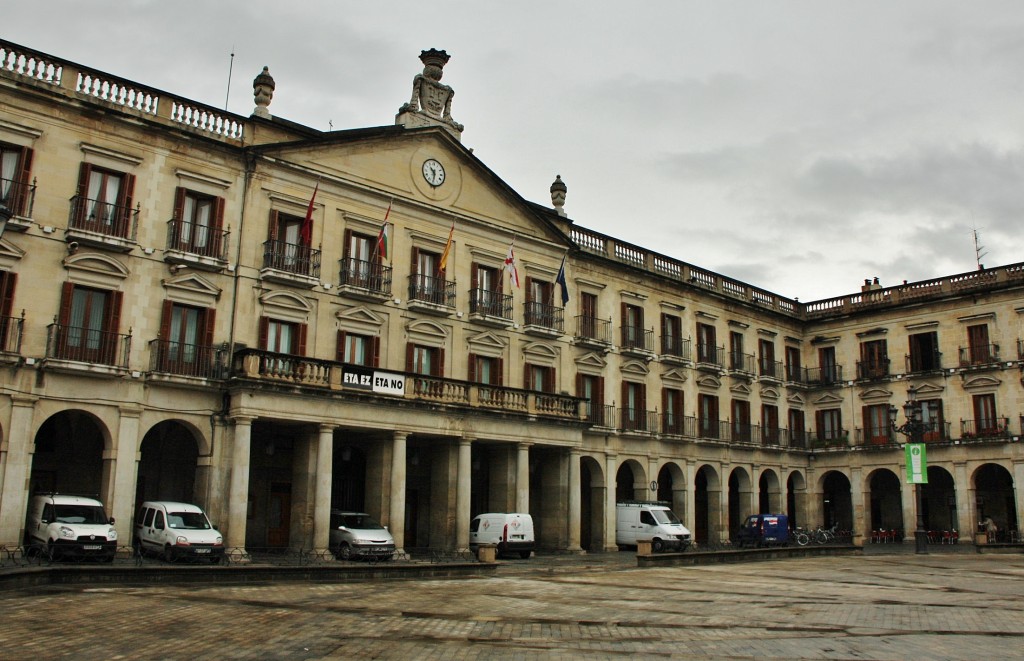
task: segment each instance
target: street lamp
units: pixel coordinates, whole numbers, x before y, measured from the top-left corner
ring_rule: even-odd
[[[903,425],[897,426],[896,421],[898,412],[895,406],[890,406],[889,410],[890,424],[893,431],[905,435],[909,443],[921,443],[924,432],[928,429],[928,425],[922,421],[921,403],[916,400],[916,393],[912,387],[908,391],[908,399],[902,407],[906,421]],[[915,538],[915,553],[920,554],[927,554],[927,532],[924,525],[921,486],[916,481],[914,485],[915,493],[916,523]]]

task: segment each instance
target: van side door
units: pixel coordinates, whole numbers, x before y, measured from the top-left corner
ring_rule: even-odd
[[[152,527],[156,511],[153,507],[145,508],[141,522],[139,534],[140,543],[145,547],[153,547],[155,543],[158,548],[160,543],[154,541],[154,532]]]

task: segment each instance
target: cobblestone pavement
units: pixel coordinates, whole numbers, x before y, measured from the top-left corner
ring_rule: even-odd
[[[783,560],[724,565],[637,569],[631,553],[552,557],[502,563],[494,577],[434,580],[404,580],[331,584],[53,586],[0,593],[0,658],[43,658],[164,659],[623,659],[629,657],[827,659],[953,659],[1024,658],[1024,555],[877,555]]]

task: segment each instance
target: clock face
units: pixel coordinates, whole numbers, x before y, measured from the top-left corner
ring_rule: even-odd
[[[445,181],[445,171],[442,165],[437,160],[429,159],[423,163],[422,169],[422,173],[425,179],[431,186],[438,187]]]

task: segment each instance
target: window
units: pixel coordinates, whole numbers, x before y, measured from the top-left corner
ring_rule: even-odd
[[[527,363],[524,367],[524,389],[545,393],[553,393],[555,390],[555,370],[553,367],[537,365]]]
[[[966,360],[960,361],[965,364],[974,365],[991,363],[997,361],[997,347],[990,343],[988,328],[987,324],[981,324],[967,327],[968,339],[968,350]]]
[[[493,357],[470,354],[468,362],[468,380],[475,383],[494,386],[501,386],[503,383],[503,360],[498,357]]]
[[[750,417],[750,405],[748,401],[734,399],[731,403],[732,415],[731,427],[732,435],[732,440],[742,442],[750,442],[752,439]]]
[[[119,357],[119,321],[122,296],[120,292],[94,289],[65,282],[58,322],[57,358],[115,365]]]
[[[213,257],[220,257],[221,229],[223,221],[224,205],[223,198],[197,193],[179,186],[176,191],[174,216],[171,231],[171,249]]]
[[[835,347],[823,347],[818,349],[820,377],[821,383],[826,384],[836,383],[839,379],[839,370],[836,361],[836,356]]]
[[[645,349],[643,323],[644,319],[643,312],[643,308],[634,305],[623,303],[621,307],[622,341],[622,346],[628,348],[641,349]]]
[[[646,416],[646,384],[631,382],[622,382],[622,415],[620,427],[625,430],[634,431],[647,431]]]
[[[742,333],[734,331],[730,332],[730,369],[737,370],[746,370],[744,350],[744,338]]]
[[[30,188],[30,175],[33,151],[29,148],[0,143],[0,204],[6,207],[16,215],[26,215],[28,211],[26,205]]]
[[[442,377],[444,373],[443,365],[444,359],[444,348],[426,346],[409,343],[407,349],[406,371],[412,373],[428,376]]]
[[[304,242],[301,229],[304,221],[303,217],[291,215],[277,211],[272,211],[269,227],[268,245],[265,254],[265,267],[306,275],[311,273],[312,254],[311,246]]]
[[[0,352],[17,352],[20,348],[20,320],[12,318],[13,299],[17,278],[17,274],[7,271],[0,271]]]
[[[776,369],[775,350],[775,346],[773,341],[763,338],[759,340],[759,375],[778,379],[779,375]]]
[[[336,360],[347,364],[368,367],[379,367],[380,341],[379,337],[338,330]]]
[[[553,303],[553,285],[549,282],[527,277],[526,282],[526,293],[527,297],[525,309],[525,324],[561,330],[562,326],[562,308],[556,308]]]
[[[410,298],[439,305],[449,305],[446,289],[445,270],[440,268],[440,254],[415,247],[412,252],[410,287]]]
[[[663,412],[662,419],[662,432],[668,434],[681,435],[684,433],[683,422],[684,418],[683,413],[683,391],[678,389],[663,388],[662,393],[662,408]]]
[[[700,394],[698,397],[698,420],[701,437],[715,439],[719,438],[719,406],[718,397],[712,395]]]
[[[579,333],[581,337],[593,339],[607,339],[598,337],[598,320],[597,315],[598,303],[598,299],[596,294],[585,292],[580,292],[580,320]]]
[[[77,229],[81,229],[123,238],[129,238],[131,232],[132,198],[135,179],[133,175],[96,167],[84,162],[81,166],[78,193],[73,202],[72,226]]]
[[[584,374],[577,374],[576,395],[584,400],[584,412],[586,420],[601,425],[607,424],[604,418],[604,378],[600,376]]]
[[[922,422],[925,426],[925,430],[923,440],[927,442],[945,440],[947,436],[943,414],[943,407],[942,400],[938,399],[921,401]]]
[[[778,445],[780,441],[779,426],[779,416],[778,407],[774,405],[762,404],[761,420],[763,439],[765,443],[773,445]]]
[[[489,267],[474,263],[472,270],[471,312],[492,316],[501,317],[507,316],[504,309],[504,297],[502,293],[502,280],[499,270],[495,267]]]
[[[817,433],[819,441],[834,441],[842,439],[843,435],[843,431],[841,421],[841,409],[828,409],[826,410],[818,411],[816,415],[817,421]]]
[[[263,350],[276,353],[304,356],[306,348],[306,325],[298,323],[281,321],[261,316],[260,323],[260,346]]]
[[[861,361],[860,361],[858,378],[865,379],[875,379],[887,376],[889,372],[889,361],[887,355],[887,344],[885,339],[862,342],[860,346]]]
[[[682,329],[681,317],[671,314],[661,313],[661,353],[667,355],[685,358],[689,358],[683,354]]]
[[[797,447],[805,447],[806,443],[806,427],[804,411],[796,409],[789,409],[788,414],[788,424],[793,445]]]
[[[863,406],[864,442],[870,444],[888,444],[891,440],[890,431],[889,408],[889,404],[882,404],[878,405]]]
[[[1000,422],[996,414],[996,403],[994,394],[973,395],[974,422],[977,436],[983,436],[998,435],[1002,430],[1000,427]]]
[[[215,310],[184,305],[170,301],[164,302],[159,340],[157,344],[158,358],[158,369],[171,373],[206,377],[213,376],[212,369],[214,365],[213,334]]]
[[[786,381],[800,382],[802,377],[801,370],[801,357],[800,348],[788,346],[785,349],[786,371]]]
[[[699,362],[719,364],[717,359],[716,330],[714,326],[707,324],[697,323],[698,357]]]
[[[937,370],[941,368],[937,331],[909,335],[909,363],[908,368],[910,372],[917,372]]]

